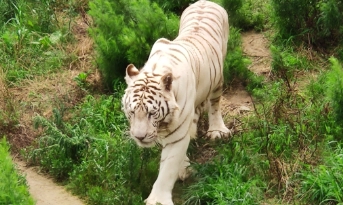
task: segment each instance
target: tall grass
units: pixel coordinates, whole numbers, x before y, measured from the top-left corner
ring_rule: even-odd
[[[193,167],[195,171],[193,176],[198,181],[186,188],[185,195],[184,193],[185,204],[246,204],[258,204],[262,198],[266,185],[259,176],[254,174],[253,156],[244,147],[244,143],[240,138],[229,142],[225,142],[221,145],[217,145],[218,154],[214,159],[202,164],[194,164]]]
[[[13,85],[18,83],[24,79],[32,79],[36,76],[46,74],[55,71],[62,66],[66,58],[64,49],[62,49],[61,44],[66,38],[66,31],[62,28],[58,28],[58,23],[56,18],[54,6],[50,0],[45,0],[38,4],[32,0],[29,1],[17,0],[15,1],[4,1],[8,8],[8,14],[0,32],[0,43],[1,47],[0,52],[0,65],[6,74],[6,79]]]
[[[319,165],[316,167],[306,169],[301,172],[301,193],[299,193],[299,197],[303,199],[311,202],[317,204],[339,204],[343,203],[343,175],[341,170],[343,169],[343,151],[341,142],[339,143],[331,142],[327,148],[328,152],[324,154],[326,155],[323,160],[323,164]],[[335,145],[334,149],[331,147]]]
[[[12,159],[9,153],[10,148],[4,136],[0,141],[0,182],[1,180],[0,187],[0,204],[22,204],[33,205],[35,204],[33,199],[30,195],[28,191],[28,187],[25,180],[24,176],[19,175],[13,164]]]

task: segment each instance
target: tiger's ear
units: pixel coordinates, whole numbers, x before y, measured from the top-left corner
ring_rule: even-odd
[[[126,74],[125,78],[126,82],[128,85],[132,83],[132,81],[136,78],[139,73],[139,71],[133,64],[129,64],[126,68]]]
[[[162,76],[161,80],[162,88],[167,91],[171,91],[172,85],[173,77],[172,73],[168,73],[166,74],[163,76]]]

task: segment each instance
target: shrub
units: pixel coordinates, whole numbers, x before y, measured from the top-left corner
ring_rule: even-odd
[[[272,0],[272,5],[274,12],[274,20],[275,24],[278,29],[278,35],[283,39],[293,39],[302,41],[318,47],[321,46],[326,47],[332,45],[338,45],[343,42],[341,41],[343,33],[343,20],[342,16],[343,10],[343,6],[340,0]]]
[[[33,205],[35,204],[33,199],[30,195],[28,191],[28,186],[26,185],[26,181],[24,177],[18,174],[13,164],[9,153],[9,149],[10,149],[5,137],[0,140],[0,178],[1,182],[0,185],[0,204],[22,204]]]
[[[129,63],[133,63],[138,67],[143,66],[148,57],[152,45],[157,39],[163,37],[171,39],[177,37],[178,25],[178,18],[171,14],[165,14],[161,8],[155,3],[151,3],[147,0],[139,1],[125,1],[123,0],[116,2],[105,0],[91,0],[89,13],[93,17],[95,26],[90,30],[91,34],[95,41],[98,55],[97,60],[98,65],[104,79],[105,84],[112,90],[113,81],[118,78],[122,78],[125,74],[125,68]]]
[[[257,30],[263,30],[268,20],[267,16],[269,16],[267,7],[268,3],[264,0],[227,0],[221,0],[221,3],[227,11],[229,15],[229,21],[231,25],[242,30],[247,30],[255,28]]]
[[[191,4],[196,2],[198,0],[172,0],[168,1],[160,0],[151,0],[151,2],[155,2],[166,12],[171,12],[176,14],[180,16],[184,10],[186,8]]]

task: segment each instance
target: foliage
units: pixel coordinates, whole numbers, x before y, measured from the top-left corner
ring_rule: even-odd
[[[16,4],[16,0],[2,0],[0,3],[0,13],[3,15],[0,15],[0,28],[9,20],[14,17],[14,5]]]
[[[292,39],[299,40],[318,47],[327,47],[331,45],[338,45],[342,43],[343,27],[342,28],[343,22],[343,3],[339,0],[276,0],[272,0],[272,4],[274,16],[273,18],[277,28],[278,28],[278,35],[283,39],[287,40]]]
[[[19,118],[18,113],[17,107],[18,103],[14,100],[13,96],[8,87],[6,80],[6,72],[5,74],[1,68],[0,69],[0,96],[2,96],[0,99],[0,111],[1,109],[0,116],[0,133],[2,133],[2,131],[8,130],[12,130],[18,123]]]
[[[24,204],[31,205],[35,204],[33,199],[30,195],[28,191],[28,187],[26,184],[25,178],[17,173],[9,153],[9,149],[10,149],[9,145],[6,141],[6,139],[4,136],[0,141],[0,179],[1,183],[0,184],[0,204]]]
[[[295,84],[296,82],[297,73],[306,70],[310,70],[311,66],[307,59],[296,53],[292,51],[292,48],[272,45],[271,47],[272,59],[273,57],[272,66],[273,70],[272,71],[275,76],[283,80],[288,88],[291,89],[295,86],[291,84],[292,80]]]
[[[330,58],[331,65],[331,69],[327,75],[326,81],[327,89],[327,95],[329,99],[329,103],[330,101],[337,121],[340,122],[340,125],[343,126],[343,106],[342,108],[343,102],[343,70],[342,66],[337,59],[333,58]]]
[[[255,137],[254,143],[249,144],[261,157],[260,162],[266,162],[268,172],[260,173],[262,178],[267,179],[270,183],[270,187],[276,187],[267,191],[270,193],[277,193],[284,196],[292,193],[300,180],[297,176],[298,170],[301,170],[303,166],[310,163],[316,156],[320,156],[325,150],[322,145],[328,140],[332,140],[333,136],[339,138],[342,136],[341,128],[337,123],[334,118],[333,112],[327,107],[327,101],[323,91],[323,81],[314,81],[309,88],[297,88],[298,75],[297,74],[298,70],[307,69],[310,64],[300,58],[296,58],[293,54],[288,51],[272,48],[273,56],[272,71],[275,76],[274,82],[265,84],[263,88],[254,90],[255,102],[255,109],[256,119],[251,117],[247,126],[248,131],[242,134],[248,138]],[[266,170],[265,165],[260,168]]]
[[[318,166],[311,169],[304,170],[301,174],[301,197],[313,203],[318,204],[343,204],[343,175],[341,170],[343,169],[343,151],[342,146],[339,142],[339,144],[331,142],[330,144],[337,144],[334,149],[329,148],[327,149],[331,151],[326,154],[323,160],[324,164]],[[334,145],[329,145],[331,147]]]
[[[168,1],[160,0],[151,0],[151,2],[155,2],[166,12],[171,12],[177,14],[179,17],[185,9],[186,8],[191,4],[196,2],[198,0],[172,0]]]
[[[269,11],[266,6],[269,4],[264,0],[222,0],[220,2],[227,11],[229,15],[229,21],[231,25],[242,30],[251,30],[249,29],[263,30],[268,20],[267,16],[269,15]]]
[[[96,49],[98,53],[97,60],[98,65],[104,79],[104,83],[112,89],[113,81],[118,78],[122,78],[125,74],[125,68],[129,63],[133,63],[138,67],[143,66],[148,57],[152,45],[157,39],[163,37],[171,39],[176,37],[178,29],[178,20],[174,14],[165,14],[161,8],[155,3],[151,3],[147,0],[137,1],[139,0],[129,1],[120,0],[116,2],[105,0],[90,0],[90,14],[94,20],[95,27],[91,28],[90,32],[96,43]]]
[[[197,182],[188,187],[184,196],[186,199],[185,204],[241,204],[259,204],[264,189],[266,185],[261,181],[258,175],[253,176],[254,165],[253,164],[253,155],[251,155],[245,147],[243,141],[239,139],[231,141],[229,144],[223,144],[216,147],[218,150],[218,155],[215,159],[203,164],[196,164],[192,167],[196,170],[195,175]]]
[[[55,18],[55,14],[51,4],[50,0],[45,0],[41,3],[37,4],[35,0],[26,1],[18,0],[11,2],[11,8],[13,8],[13,15],[7,21],[0,33],[0,65],[6,75],[6,79],[11,85],[19,82],[23,79],[32,79],[37,75],[41,75],[53,71],[62,66],[65,59],[64,50],[59,47],[64,35],[61,30],[55,30],[57,22]]]

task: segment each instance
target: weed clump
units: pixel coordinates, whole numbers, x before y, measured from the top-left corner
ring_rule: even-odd
[[[278,31],[278,36],[282,39],[300,41],[305,43],[309,46],[328,48],[342,44],[343,26],[343,8],[341,0],[276,0],[272,0],[273,16],[273,20],[276,24]]]

